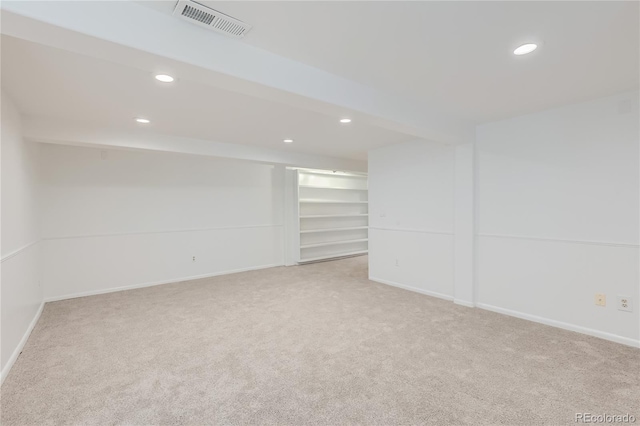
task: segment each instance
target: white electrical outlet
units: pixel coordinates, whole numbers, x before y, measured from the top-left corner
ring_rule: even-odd
[[[195,262],[196,261],[196,257],[194,256],[193,255],[192,261]]]
[[[617,297],[618,305],[618,310],[624,311],[633,312],[633,307],[632,300],[630,297],[618,295]]]
[[[606,306],[606,295],[604,294],[595,294],[595,304],[598,306]]]
[[[399,264],[399,259],[396,259],[395,262],[395,266],[397,267],[401,266]]]

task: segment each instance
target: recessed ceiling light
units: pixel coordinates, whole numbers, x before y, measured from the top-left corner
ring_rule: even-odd
[[[522,45],[515,49],[513,53],[516,55],[524,55],[532,52],[537,49],[537,45],[532,43],[530,43]]]
[[[157,74],[159,75],[155,75],[155,79],[161,82],[165,83],[169,83],[174,81],[174,79],[172,76],[164,74]]]
[[[286,143],[291,143],[294,141],[291,139],[284,139],[283,142]]]
[[[146,124],[150,123],[150,120],[143,118],[135,118],[136,122],[144,124]]]
[[[344,119],[340,119],[340,123],[350,123],[352,120],[348,118],[342,118]]]

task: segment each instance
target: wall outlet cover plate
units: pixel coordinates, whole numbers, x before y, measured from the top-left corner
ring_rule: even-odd
[[[622,311],[633,312],[633,306],[631,297],[619,295],[617,297],[617,304],[618,310]]]

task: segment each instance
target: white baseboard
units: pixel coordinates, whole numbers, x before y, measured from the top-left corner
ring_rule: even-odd
[[[472,308],[476,306],[475,303],[461,299],[454,299],[453,301],[455,304]]]
[[[425,290],[397,283],[392,281],[377,278],[369,276],[369,280],[383,284],[392,286],[400,288],[422,294],[450,301],[453,301],[453,297],[442,293]]]
[[[7,363],[1,372],[0,379],[0,385],[4,382],[14,364],[18,358],[24,347],[30,335],[38,321],[40,317],[44,307],[44,300],[40,305],[35,315],[24,334],[18,345],[15,349]]]
[[[369,280],[426,295],[440,298],[446,300],[452,301],[457,304],[470,307],[476,307],[498,313],[523,319],[538,323],[584,334],[604,339],[636,348],[640,348],[640,340],[633,339],[572,324],[541,317],[490,305],[482,303],[474,303],[459,299],[455,299],[451,296],[439,293],[421,289],[374,277],[369,277]]]
[[[249,271],[270,268],[279,266],[283,266],[283,264],[279,263],[277,264],[261,265],[259,266],[243,268],[193,276],[182,277],[166,280],[136,284],[106,289],[97,290],[49,297],[45,298],[45,302],[52,302],[90,296],[110,293],[141,288],[180,282],[213,277],[217,276]]]
[[[481,303],[476,303],[476,307],[502,314],[519,318],[559,328],[584,334],[604,339],[610,341],[622,344],[636,348],[640,348],[640,340],[637,340],[585,327],[528,314],[503,308]]]

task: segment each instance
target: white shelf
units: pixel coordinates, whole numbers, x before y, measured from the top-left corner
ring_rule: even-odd
[[[311,219],[328,218],[349,217],[366,217],[369,215],[367,214],[338,214],[336,215],[313,215],[299,216],[301,220],[302,219]]]
[[[360,251],[350,252],[344,253],[327,255],[318,257],[304,259],[300,259],[301,264],[302,263],[311,262],[321,260],[330,259],[334,259],[344,257],[359,255],[368,253],[368,250],[364,250]]]
[[[330,173],[314,172],[310,171],[300,170],[299,173],[304,174],[308,174],[326,177],[335,177],[348,178],[367,179],[367,176],[358,175],[352,174],[340,174]]]
[[[366,239],[347,240],[337,241],[318,243],[303,245],[300,246],[301,249],[312,248],[328,246],[335,245],[348,244],[352,243],[367,242],[369,238],[364,238]]]
[[[325,186],[304,185],[300,184],[299,187],[304,188],[311,188],[329,190],[338,190],[357,191],[368,191],[368,189],[366,188],[344,188]]]
[[[358,227],[353,227],[331,228],[319,229],[305,230],[301,230],[300,232],[301,234],[306,233],[316,233],[327,232],[342,231],[359,230],[368,229],[368,226],[360,226]]]
[[[304,175],[309,172],[298,170],[297,207],[300,227],[296,246],[300,263],[332,259],[368,253],[367,247],[368,243],[368,195],[367,176],[311,172],[311,175],[324,176],[326,180]]]
[[[319,204],[366,204],[369,202],[367,201],[350,201],[328,200],[318,200],[300,199],[299,201],[300,203]]]

